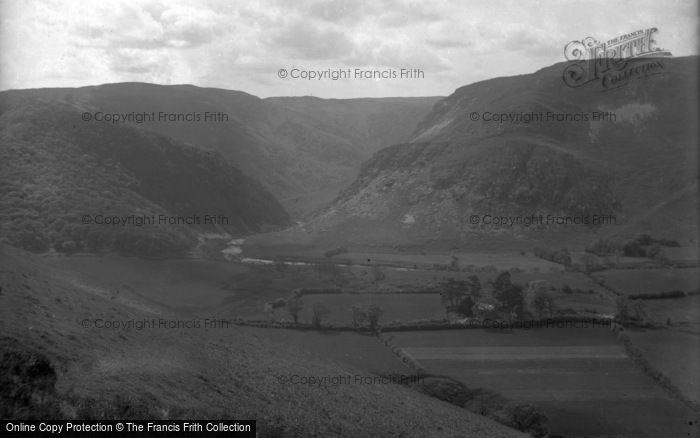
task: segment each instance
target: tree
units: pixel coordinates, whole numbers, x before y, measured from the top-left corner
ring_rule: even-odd
[[[492,285],[496,291],[504,291],[512,287],[511,274],[507,271],[503,271],[497,276],[495,280],[491,282]]]
[[[376,330],[379,324],[379,317],[383,314],[383,310],[378,306],[374,304],[368,305],[368,307],[366,312],[370,327],[372,330]]]
[[[320,329],[323,320],[329,313],[328,308],[324,305],[320,303],[316,303],[312,308],[312,324],[315,328]]]
[[[362,326],[367,319],[367,314],[362,306],[356,304],[351,307],[353,322],[353,324],[356,328]]]
[[[630,257],[645,257],[646,253],[644,249],[637,240],[633,240],[627,242],[623,247],[623,252],[625,256]]]
[[[303,302],[301,298],[294,296],[296,297],[289,298],[286,303],[288,312],[292,317],[295,324],[298,323],[299,312],[303,309]]]
[[[441,294],[443,302],[447,309],[449,310],[455,307],[459,303],[466,292],[466,286],[463,282],[455,281],[454,278],[450,278],[442,284],[442,290]]]
[[[630,307],[629,299],[625,295],[619,296],[616,300],[617,316],[623,326],[627,321],[629,317]]]
[[[554,306],[554,300],[552,296],[549,292],[543,290],[539,290],[535,292],[532,304],[534,308],[537,313],[539,318],[542,318],[545,313],[549,314],[549,316],[553,316]]]
[[[480,282],[479,277],[475,275],[470,275],[467,280],[468,293],[474,301],[481,297],[482,291],[482,286]]]
[[[631,307],[636,319],[641,321],[645,318],[646,314],[646,311],[644,302],[640,299],[635,299],[632,303]]]
[[[465,296],[459,303],[455,308],[455,312],[465,317],[469,317],[473,316],[473,308],[475,304],[475,300],[470,296]]]
[[[668,263],[668,258],[667,258],[664,250],[659,243],[655,243],[649,247],[646,252],[647,256],[648,257],[658,261],[664,264]]]
[[[495,297],[500,303],[502,311],[503,310],[508,314],[509,322],[513,316],[520,317],[522,314],[524,306],[524,294],[521,286],[517,285],[511,285],[510,287],[502,291],[498,291],[495,293]]]
[[[499,302],[501,309],[507,313],[510,321],[514,315],[521,316],[524,306],[524,294],[521,286],[513,284],[509,272],[505,271],[497,276],[496,280],[492,282],[495,290],[494,292],[494,296]]]

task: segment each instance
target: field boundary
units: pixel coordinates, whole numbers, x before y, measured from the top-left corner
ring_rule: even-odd
[[[452,322],[445,320],[418,320],[413,322],[380,324],[378,328],[379,332],[425,331],[444,330],[478,330],[482,329],[505,330],[532,330],[540,328],[548,328],[555,329],[562,324],[590,324],[601,327],[608,327],[614,331],[617,324],[613,319],[579,316],[554,316],[549,318],[526,320],[515,320],[511,322],[499,319],[474,319],[464,322]],[[349,331],[361,333],[374,333],[369,327],[360,327],[350,324],[325,324],[318,326],[308,323],[286,321],[254,320],[238,318],[231,320],[231,323],[240,326],[283,329],[323,331]],[[485,325],[484,321],[489,321],[492,325]]]
[[[401,347],[394,342],[394,337],[391,335],[387,335],[378,331],[377,336],[378,340],[384,345],[405,364],[411,368],[415,372],[419,375],[424,375],[428,372],[420,365],[418,361],[409,354]]]
[[[630,337],[624,333],[624,328],[615,328],[616,336],[622,343],[627,354],[636,366],[659,385],[669,394],[694,412],[700,415],[700,405],[686,397],[680,389],[662,372],[654,367],[645,356],[642,350],[634,345]]]

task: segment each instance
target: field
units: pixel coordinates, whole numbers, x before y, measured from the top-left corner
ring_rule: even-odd
[[[663,324],[669,322],[674,326],[679,326],[686,330],[700,333],[700,295],[693,295],[684,297],[663,299],[648,300],[644,301],[647,314],[649,318],[658,323]]]
[[[250,332],[280,344],[289,345],[311,353],[321,358],[339,363],[349,364],[358,369],[375,374],[388,374],[393,373],[408,374],[412,371],[407,367],[384,345],[375,336],[346,332],[329,332],[255,328]]]
[[[446,318],[445,309],[442,304],[440,294],[335,294],[307,295],[303,297],[305,307],[300,316],[301,321],[310,321],[312,313],[311,309],[317,302],[325,305],[329,310],[328,321],[332,323],[352,323],[351,307],[356,304],[365,305],[373,304],[378,306],[384,311],[379,322],[390,322],[394,321],[407,322],[422,319],[432,319],[441,320]]]
[[[149,260],[113,255],[103,256],[69,256],[43,257],[46,263],[70,273],[68,280],[75,283],[88,286],[110,295],[116,294],[124,295],[165,306],[172,309],[185,310],[209,309],[219,305],[232,294],[221,287],[222,282],[234,275],[249,271],[246,266],[219,261],[203,260]]]
[[[278,342],[267,339],[256,329],[236,326],[214,329],[192,327],[170,328],[101,328],[95,321],[130,322],[162,318],[170,322],[189,321],[193,319],[160,307],[157,314],[103,295],[95,290],[74,287],[69,271],[48,264],[46,259],[0,245],[3,268],[0,272],[0,292],[2,371],[0,375],[0,408],[3,417],[21,420],[39,418],[112,419],[122,421],[137,419],[170,420],[174,418],[256,418],[259,436],[365,436],[368,430],[379,436],[457,436],[461,434],[513,437],[522,435],[487,419],[398,385],[386,384],[350,384],[325,387],[298,384],[282,384],[278,376],[293,375],[322,377],[364,373],[363,369],[341,362],[342,354],[333,355],[334,344],[309,337],[306,345],[327,346],[325,351],[307,352],[291,343],[303,341],[282,338]],[[377,339],[341,336],[336,346],[347,344],[352,357],[367,349],[365,359],[402,367],[387,352],[381,357]],[[324,354],[334,356],[327,362]]]
[[[631,270],[623,269],[602,271],[594,275],[598,278],[604,279],[606,283],[615,289],[625,294],[631,295],[644,294],[651,294],[679,290],[686,292],[697,290],[700,288],[700,269],[696,268],[685,268],[681,269],[639,269]]]
[[[603,434],[623,434],[631,436],[685,436],[691,432],[688,422],[696,416],[666,393],[652,380],[637,369],[609,328],[551,328],[546,329],[506,331],[488,330],[438,331],[430,332],[404,332],[395,334],[396,342],[430,372],[454,377],[472,388],[482,387],[498,391],[513,400],[532,403],[541,407],[549,417],[550,432],[564,435]]]
[[[688,399],[700,404],[700,334],[680,331],[672,329],[662,329],[660,330],[629,330],[625,332],[630,338],[633,345],[641,350],[646,358],[654,368],[660,371],[670,379],[683,393]]]

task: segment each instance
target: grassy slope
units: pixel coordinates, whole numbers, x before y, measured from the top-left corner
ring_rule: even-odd
[[[114,299],[68,285],[59,279],[63,274],[47,267],[39,258],[3,245],[0,255],[2,266],[0,305],[2,312],[1,336],[17,339],[23,347],[43,352],[52,362],[58,373],[57,389],[61,396],[60,411],[63,416],[76,416],[80,403],[74,401],[87,397],[108,402],[114,398],[150,400],[150,411],[160,418],[178,416],[257,418],[262,431],[293,436],[369,436],[520,436],[516,432],[483,418],[401,387],[344,385],[326,388],[280,385],[274,377],[283,374],[330,376],[359,372],[349,365],[345,366],[319,360],[296,348],[266,340],[252,329],[234,328],[215,330],[193,329],[149,330],[111,330],[80,327],[83,319],[143,320],[159,316],[120,296]],[[162,318],[175,319],[174,315],[160,314]],[[5,408],[11,401],[5,399],[1,402]],[[3,343],[5,353],[11,344]],[[117,415],[108,411],[104,416]]]

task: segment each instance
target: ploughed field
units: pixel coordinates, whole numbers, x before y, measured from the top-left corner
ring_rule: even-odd
[[[430,373],[453,377],[472,388],[482,387],[498,391],[511,400],[531,403],[541,407],[549,418],[549,429],[552,434],[570,435],[619,434],[634,436],[697,436],[696,415],[668,394],[634,364],[609,328],[595,328],[590,324],[588,328],[545,328],[513,331],[486,329],[404,332],[394,334],[396,343]]]

